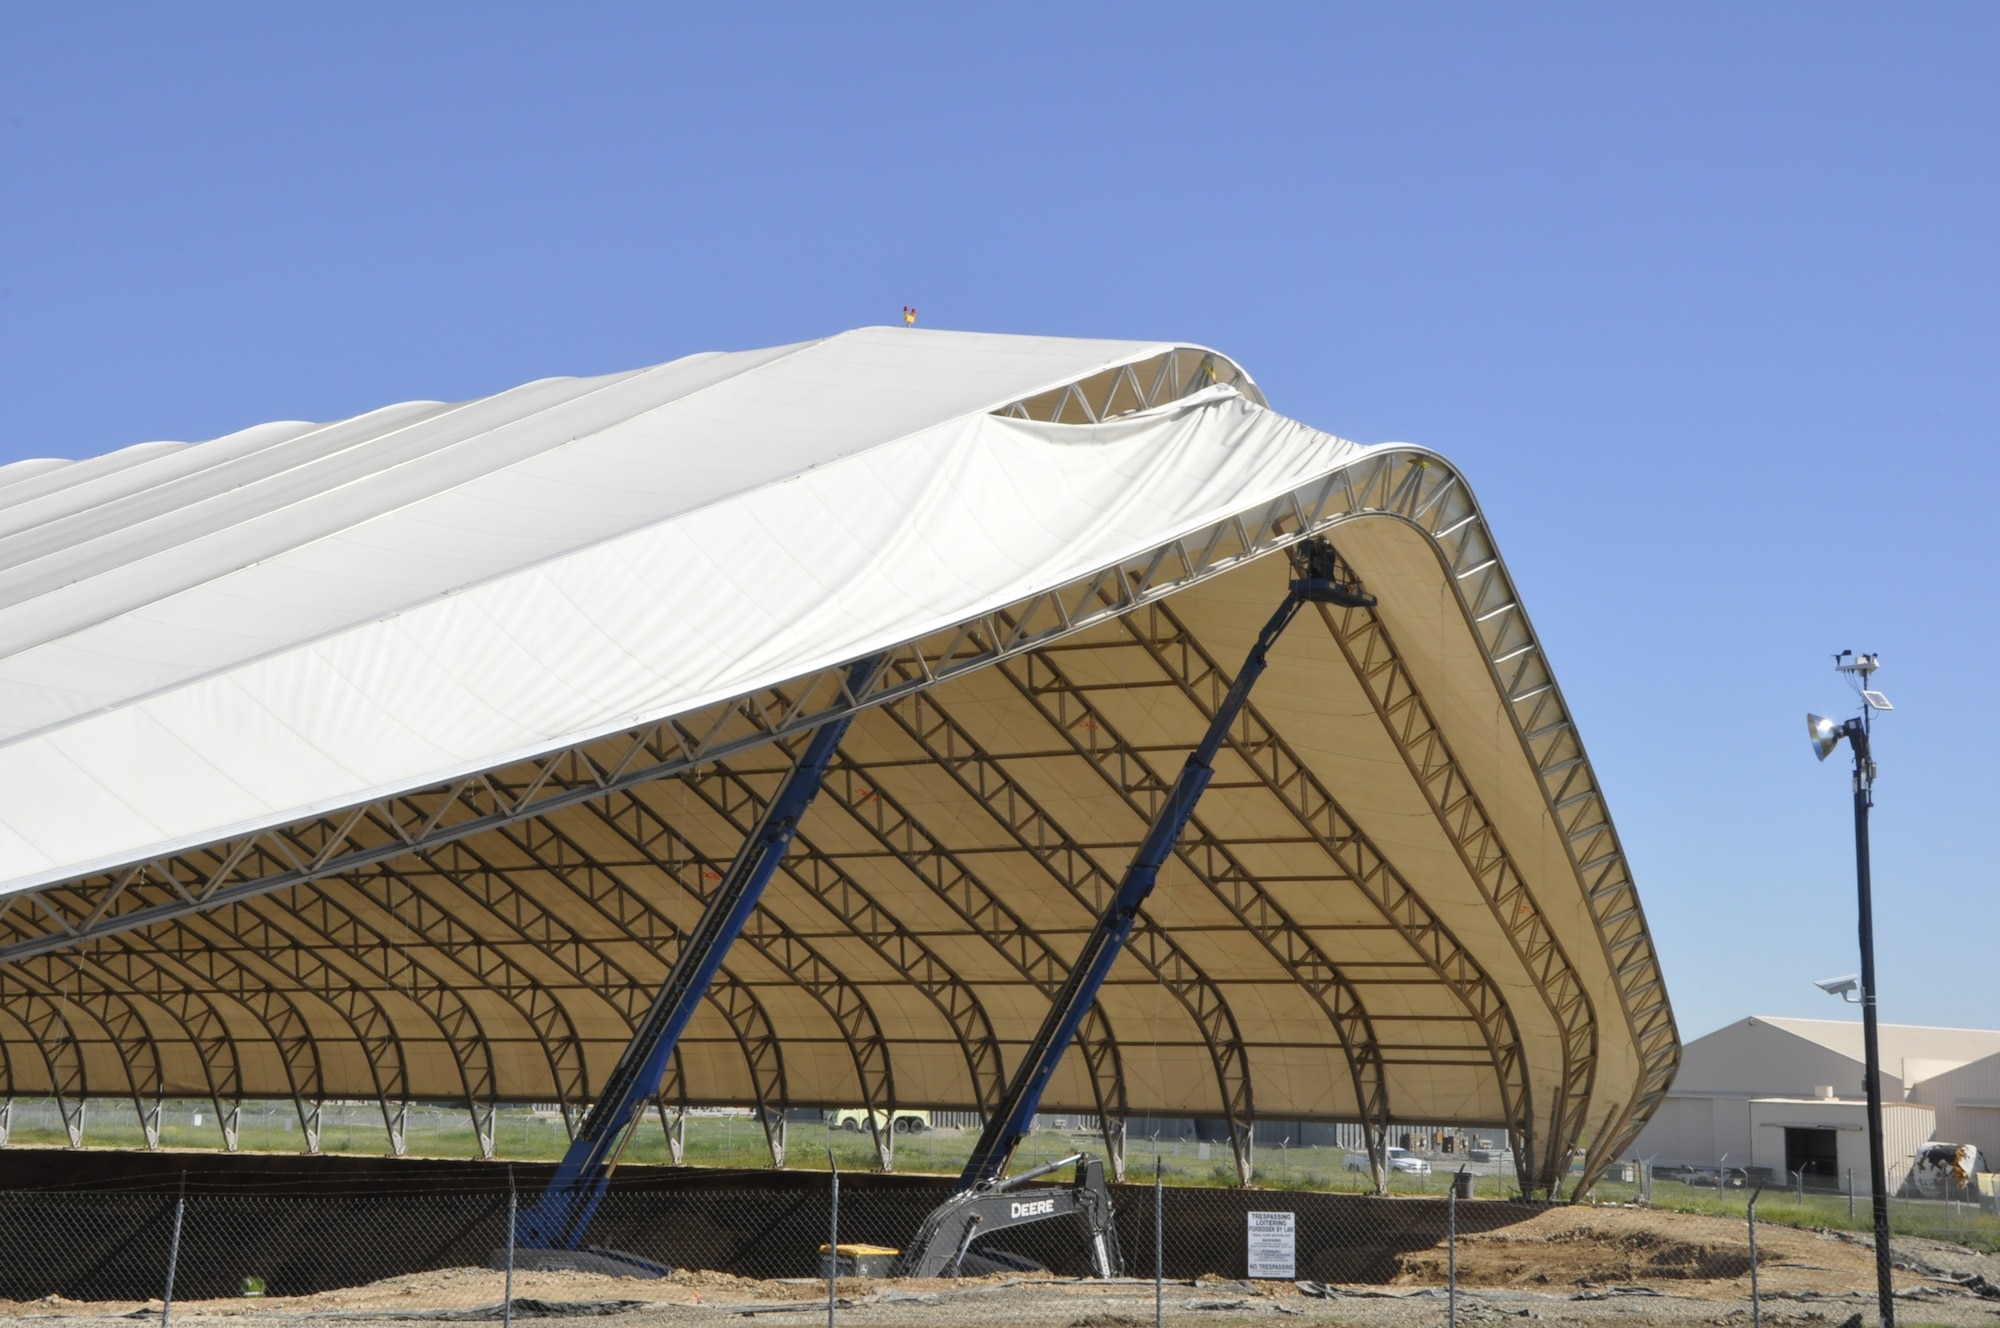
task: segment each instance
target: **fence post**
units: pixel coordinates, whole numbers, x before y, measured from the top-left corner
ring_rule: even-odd
[[[170,1318],[173,1293],[177,1269],[178,1252],[184,1219],[186,1171],[180,1174],[179,1190],[175,1204],[168,1256],[161,1323],[162,1328],[167,1328]]]
[[[1855,1199],[1853,1170],[1851,1166],[1847,1171],[1847,1179],[1848,1215],[1851,1220],[1855,1217]]]
[[[1456,1328],[1456,1206],[1458,1194],[1458,1185],[1455,1178],[1448,1191],[1447,1206],[1448,1240],[1448,1328]]]
[[[513,1169],[510,1162],[507,1167],[509,1186],[507,1234],[507,1250],[505,1270],[503,1305],[503,1328],[511,1328],[512,1316],[518,1198]]]
[[[1155,1328],[1163,1328],[1163,1182],[1162,1159],[1156,1151],[1156,1174],[1154,1199],[1155,1271]]]
[[[831,1179],[830,1226],[828,1250],[828,1287],[827,1320],[829,1328],[835,1328],[836,1318],[839,1247],[838,1232],[839,1186],[837,1162],[830,1144],[827,1149]]]
[[[1762,1188],[1761,1182],[1752,1193],[1747,1205],[1747,1215],[1753,1323],[1751,1328],[1761,1328],[1761,1317],[1758,1272],[1755,1207]]]

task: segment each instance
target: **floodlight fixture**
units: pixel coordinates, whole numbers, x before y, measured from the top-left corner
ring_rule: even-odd
[[[1869,814],[1877,768],[1872,756],[1871,728],[1873,714],[1893,710],[1886,696],[1867,685],[1879,667],[1879,656],[1845,650],[1834,656],[1834,667],[1854,686],[1863,704],[1857,716],[1839,722],[1814,714],[1808,714],[1809,735],[1817,758],[1823,762],[1844,738],[1854,756],[1853,798],[1860,974],[1817,982],[1828,993],[1862,1006],[1867,1120],[1880,1328],[1895,1328],[1879,1045],[1876,972],[1874,958],[1869,835]]]

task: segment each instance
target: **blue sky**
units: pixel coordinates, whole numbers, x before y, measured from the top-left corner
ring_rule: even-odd
[[[598,372],[893,320],[907,302],[933,327],[1200,340],[1238,357],[1285,413],[1360,441],[1420,441],[1460,462],[1479,491],[1587,737],[1639,878],[1685,1035],[1752,1013],[1842,1016],[1809,982],[1856,968],[1846,773],[1809,757],[1801,714],[1851,703],[1828,667],[1836,649],[1880,650],[1897,712],[1881,724],[1876,870],[1885,1019],[2000,1027],[1993,976],[2000,879],[1984,834],[1996,814],[1991,739],[1996,382],[2000,277],[2000,8],[1973,5],[796,7],[39,5],[0,0],[0,458],[86,455],[153,438],[200,439],[271,418],[334,418],[402,398],[466,398],[547,374]]]

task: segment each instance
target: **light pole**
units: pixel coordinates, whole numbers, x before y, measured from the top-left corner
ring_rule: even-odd
[[[1864,1027],[1866,1108],[1869,1140],[1872,1209],[1875,1237],[1879,1314],[1882,1328],[1895,1326],[1880,1073],[1876,979],[1873,940],[1868,818],[1876,770],[1870,743],[1872,713],[1893,709],[1883,693],[1868,688],[1869,679],[1879,666],[1879,656],[1844,651],[1835,657],[1835,668],[1856,683],[1863,704],[1859,716],[1839,723],[1817,715],[1808,714],[1809,733],[1817,756],[1823,762],[1843,738],[1847,740],[1854,757],[1853,794],[1861,972],[1860,979]]]

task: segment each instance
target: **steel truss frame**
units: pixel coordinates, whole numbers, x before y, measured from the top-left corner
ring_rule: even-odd
[[[321,1103],[325,1098],[324,1060],[309,1017],[297,998],[303,995],[330,1010],[351,1033],[370,1069],[394,1156],[406,1151],[401,1124],[408,1103],[407,1058],[401,1034],[377,992],[270,925],[260,910],[238,904],[207,917],[183,919],[173,926],[123,934],[100,946],[142,952],[223,992],[253,1014],[279,1052],[309,1154],[318,1152]]]
[[[97,1025],[119,1062],[148,1151],[159,1148],[160,1120],[165,1094],[164,1062],[156,1038],[129,994],[82,965],[45,957],[37,974],[17,965],[13,975],[43,998],[83,1012]],[[67,974],[46,970],[68,968]],[[72,1146],[81,1146],[79,1135]]]
[[[1386,1128],[1391,1115],[1384,1048],[1357,987],[1195,813],[1190,815],[1172,854],[1318,1005],[1342,1050],[1367,1136],[1373,1178],[1378,1192],[1386,1192]],[[1047,650],[999,666],[1001,674],[1142,821],[1150,824],[1172,785],[1087,699],[1086,690],[1071,682]]]
[[[973,871],[965,859],[932,833],[869,771],[843,756],[822,785],[821,798],[840,806],[876,843],[937,897],[1044,996],[1052,997],[1062,984],[1068,968],[1033,928]],[[1078,1046],[1084,1053],[1093,1093],[1116,1175],[1123,1177],[1123,1120],[1129,1104],[1118,1043],[1102,1007],[1094,1004],[1079,1034]],[[884,713],[895,719],[898,707],[917,698],[913,696],[884,706]]]
[[[888,1126],[896,1103],[888,1040],[869,1000],[853,982],[802,935],[764,905],[757,905],[737,938],[813,997],[833,1021],[850,1052],[881,1170],[893,1170],[893,1129]],[[704,907],[730,864],[706,853],[634,788],[605,801],[584,804],[597,820]]]
[[[315,889],[299,891],[292,906],[272,911],[262,899],[235,912],[234,922],[252,916],[257,933],[279,939],[295,952],[314,952],[312,958],[329,969],[328,955],[336,955],[371,973],[390,990],[398,990],[429,1015],[452,1055],[460,1075],[472,1124],[483,1156],[491,1156],[496,1077],[494,1052],[487,1030],[450,975],[412,956],[412,950],[333,898],[331,892]],[[269,942],[250,947],[268,953]],[[311,1129],[317,1135],[317,1119]]]
[[[282,1059],[310,1152],[317,1151],[317,1103],[324,1097],[317,1041],[306,1033],[306,1023],[287,993],[262,983],[248,983],[242,970],[221,955],[209,975],[177,963],[168,951],[151,949],[143,934],[128,934],[109,944],[102,943],[84,956],[100,975],[109,975],[162,1008],[185,1029],[201,1062],[224,1139],[225,1151],[238,1151],[244,1094],[241,1045],[219,1000],[235,999],[259,1025]],[[234,968],[235,993],[216,980],[223,967]],[[306,1085],[302,1087],[299,1062],[307,1062]]]
[[[935,1007],[953,1033],[965,1060],[977,1110],[984,1115],[1004,1087],[1004,1067],[1000,1044],[987,1010],[973,988],[942,959],[929,944],[899,921],[830,856],[819,850],[801,829],[780,867],[788,879],[814,898]],[[744,835],[763,813],[765,800],[749,781],[726,763],[718,762],[703,779],[682,779],[682,783],[717,816]]]
[[[474,847],[476,841],[461,841],[423,856],[427,868],[465,893],[537,951],[611,1006],[634,1029],[659,981],[642,978],[535,899],[516,874],[524,868],[500,865]],[[528,860],[527,868],[561,884],[626,937],[654,955],[665,955],[682,943],[683,932],[613,868],[594,862],[559,826],[539,825],[497,831],[503,840]],[[703,996],[706,1003],[723,1017],[744,1054],[760,1121],[764,1122],[774,1168],[785,1165],[784,1135],[773,1127],[788,1100],[781,1047],[767,1011],[752,990],[724,965]],[[685,1097],[678,1048],[664,1077],[658,1100]],[[565,1122],[573,1136],[584,1103],[564,1103]],[[531,831],[543,831],[541,844]]]
[[[1623,1017],[1640,1053],[1641,1075],[1621,1107],[1614,1102],[1591,1134],[1585,1167],[1571,1191],[1585,1194],[1606,1167],[1634,1140],[1671,1084],[1680,1063],[1681,1047],[1657,957],[1628,865],[1576,727],[1485,522],[1463,482],[1437,458],[1419,457],[1412,469],[1443,471],[1431,487],[1439,514],[1434,525],[1413,513],[1398,513],[1431,537],[1463,614],[1484,651],[1489,671],[1536,775],[1611,965]]]
[[[683,1033],[735,943],[748,929],[853,719],[848,714],[816,730],[745,834],[682,944],[663,982],[654,993],[539,1199],[525,1213],[525,1242],[530,1247],[575,1249],[580,1245],[619,1158],[649,1100],[658,1102],[668,1065],[674,1061]],[[876,672],[880,658],[871,657],[855,665],[852,677],[857,683]]]
[[[885,708],[885,713],[943,770],[1094,919],[1117,893],[1118,881],[1080,845],[975,738],[940,706],[934,694],[922,693]],[[1216,1073],[1221,1104],[1241,1184],[1250,1184],[1252,1167],[1250,1123],[1255,1115],[1247,1052],[1241,1032],[1221,988],[1184,949],[1150,917],[1140,912],[1123,947],[1178,1000],[1203,1040]],[[1049,992],[1053,996],[1069,975],[1066,963]]]
[[[203,912],[236,913],[245,901],[317,880],[356,876],[365,868],[693,770],[859,708],[906,698],[954,676],[1017,656],[1146,605],[1359,516],[1377,516],[1404,521],[1427,536],[1486,655],[1488,667],[1537,774],[1612,964],[1623,1016],[1638,1042],[1643,1070],[1631,1092],[1589,1128],[1592,1172],[1634,1136],[1673,1078],[1680,1048],[1659,969],[1625,860],[1574,726],[1474,500],[1453,469],[1422,448],[1388,447],[1369,451],[1294,491],[1112,566],[891,651],[891,665],[860,695],[846,688],[841,664],[801,680],[572,746],[505,769],[483,772],[333,813],[10,895],[0,902],[0,964],[77,947],[86,941]],[[1086,396],[1074,413],[1118,414],[1139,376],[1134,365],[1131,382],[1113,370],[1102,399]],[[81,1071],[53,1068],[75,1045],[65,1037],[53,1050],[38,1037],[54,1083],[82,1092]]]
[[[375,868],[375,879],[382,886],[381,896],[360,893],[461,968],[476,986],[501,997],[528,1026],[548,1063],[554,1098],[563,1106],[588,1099],[588,1088],[582,1043],[568,1010],[541,981],[508,958],[502,946],[479,935],[452,912],[422,891],[408,875],[390,862]],[[483,1113],[484,1129],[480,1135],[482,1156],[492,1156],[492,1113],[497,1094],[489,1091]],[[474,1106],[475,1120],[482,1118],[480,1110]]]
[[[1258,387],[1238,365],[1218,352],[1179,347],[1147,359],[1115,367],[994,410],[994,415],[1056,423],[1095,423],[1174,402],[1212,386],[1229,386],[1259,405],[1268,405]]]
[[[960,1178],[959,1189],[990,1187],[1002,1174],[1020,1140],[1026,1136],[1048,1080],[1081,1027],[1086,1008],[1134,937],[1157,926],[1143,910],[1167,861],[1179,854],[1178,844],[1195,817],[1201,797],[1215,777],[1214,761],[1255,682],[1268,667],[1270,651],[1304,604],[1327,596],[1345,602],[1360,595],[1355,587],[1334,581],[1331,547],[1316,539],[1308,548],[1312,567],[1290,583],[1287,595],[1259,633],[1242,669],[1170,787],[1152,803],[1143,837],[1098,917],[995,1116],[988,1122]],[[1355,1055],[1358,1031],[1373,1046],[1374,1030],[1351,987],[1341,984],[1339,1009],[1326,1008],[1323,989],[1308,988],[1326,1011],[1353,1076],[1357,1103],[1365,1115],[1378,1121],[1387,1117],[1386,1085],[1379,1049],[1375,1049],[1369,1075]],[[1282,963],[1297,956],[1282,953],[1255,924],[1272,916],[1262,908],[1254,919],[1241,908],[1241,900],[1218,890],[1218,898]],[[1248,1137],[1236,1147],[1240,1184],[1252,1183]],[[1257,895],[1259,904],[1272,904],[1248,872],[1239,872],[1244,889]],[[1377,1188],[1383,1185],[1382,1152],[1371,1148]],[[1286,940],[1307,941],[1303,931],[1292,925]],[[1235,1143],[1237,1121],[1226,1116]],[[1246,1057],[1243,1064],[1246,1091],[1250,1084]]]
[[[620,867],[597,863],[558,822],[535,822],[503,831],[504,837],[540,871],[559,881],[628,939],[657,956],[664,956],[684,943],[684,933],[646,891],[625,880]],[[767,1009],[751,987],[724,962],[703,997],[722,1017],[744,1054],[755,1108],[763,1125],[774,1169],[785,1165],[785,1139],[782,1122],[789,1095],[781,1045]],[[659,983],[627,977],[632,985],[612,1003],[633,1026]],[[663,1079],[658,1101],[685,1099],[681,1057],[677,1046]],[[669,1142],[676,1147],[683,1136],[669,1128]]]
[[[1321,605],[1319,616],[1369,698],[1378,718],[1422,791],[1434,815],[1543,998],[1561,1037],[1564,1067],[1560,1095],[1549,1120],[1548,1142],[1534,1177],[1535,1188],[1553,1197],[1557,1194],[1584,1126],[1597,1066],[1596,1012],[1581,980],[1505,844],[1457,762],[1378,615],[1371,609]],[[1155,610],[1172,622],[1171,612],[1164,604]]]
[[[82,1148],[86,1118],[86,1102],[90,1092],[79,1042],[63,1004],[52,1001],[0,968],[0,1009],[22,1027],[43,1060],[51,1095],[56,1101],[71,1148]],[[13,1078],[14,1067],[10,1056],[6,1066],[10,1077],[5,1096],[10,1103],[18,1091]]]
[[[1541,1150],[1526,1060],[1516,1020],[1500,987],[1400,874],[1251,700],[1225,738],[1229,748],[1385,921],[1401,935],[1439,984],[1451,991],[1480,1035],[1502,1097],[1524,1193],[1550,1192],[1558,1178],[1546,1172],[1567,1156],[1566,1149]],[[1130,641],[1142,649],[1171,684],[1205,716],[1211,717],[1234,679],[1165,604],[1155,604],[1121,620]],[[1118,735],[1108,719],[1089,705],[1088,690],[1069,682],[1047,652],[1028,661],[1029,669],[1042,658],[1057,685],[1037,685],[1032,677],[1015,685],[1071,700],[1080,712],[1074,719],[1057,710],[1074,745],[1078,729],[1115,750],[1118,768],[1137,768],[1158,779],[1139,752]],[[1110,761],[1093,756],[1110,780]],[[1373,614],[1373,609],[1345,608],[1340,612]],[[1196,832],[1213,841],[1197,823]],[[1335,606],[1319,604],[1322,614]]]
[[[225,1151],[237,1151],[242,1097],[242,1074],[237,1040],[218,1004],[206,991],[172,979],[154,963],[135,951],[119,950],[112,955],[68,956],[41,956],[16,966],[17,973],[48,991],[63,989],[66,977],[78,982],[77,1001],[106,1031],[123,1065],[149,1151],[159,1148],[160,1118],[167,1086],[159,1039],[142,1012],[142,1004],[156,1006],[183,1030],[200,1063],[223,1134]]]

